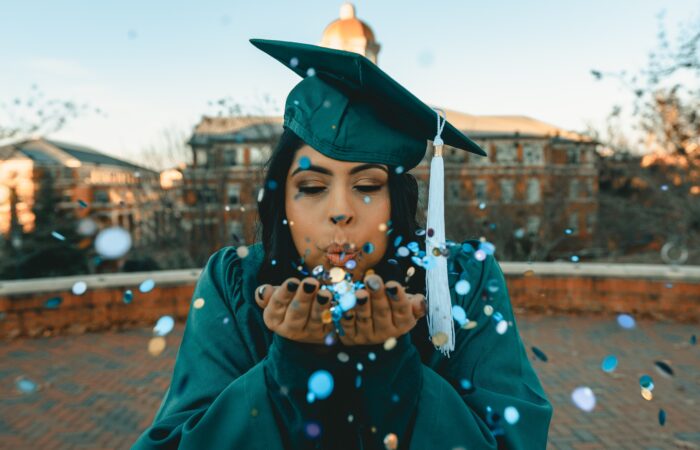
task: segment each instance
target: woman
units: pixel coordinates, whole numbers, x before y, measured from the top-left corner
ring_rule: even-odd
[[[407,171],[421,162],[435,113],[370,62],[357,54],[294,43],[253,40],[254,44],[304,77],[287,97],[283,135],[268,164],[263,197],[258,199],[263,241],[246,248],[226,247],[211,256],[195,288],[192,304],[171,384],[152,426],[139,439],[134,448],[233,448],[237,449],[326,448],[372,449],[545,448],[551,409],[519,338],[502,272],[487,247],[478,241],[444,242],[426,255],[426,241],[435,248],[433,229],[420,230],[415,218],[418,194],[416,181]],[[431,331],[426,320],[425,281],[439,264],[447,264],[450,303],[459,326],[453,337]],[[442,138],[453,147],[484,154],[472,141],[448,124]],[[453,324],[449,313],[442,318]]]

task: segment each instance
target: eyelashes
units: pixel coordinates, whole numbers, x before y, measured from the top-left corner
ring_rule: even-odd
[[[306,195],[315,195],[320,193],[326,189],[325,187],[298,187],[298,193]],[[380,190],[384,186],[370,185],[366,185],[364,186],[355,186],[355,189],[363,193],[370,193],[375,192]]]

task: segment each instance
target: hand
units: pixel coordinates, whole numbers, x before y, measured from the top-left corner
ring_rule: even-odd
[[[256,301],[260,307],[264,309],[263,316],[266,326],[275,333],[285,338],[300,342],[322,344],[326,335],[333,330],[332,323],[324,324],[322,320],[323,311],[330,308],[332,293],[325,291],[319,291],[319,282],[311,277],[306,277],[301,284],[297,278],[288,278],[281,286],[261,285],[256,289],[255,294]]]
[[[365,277],[364,283],[367,288],[354,291],[357,301],[355,307],[346,313],[341,322],[346,335],[338,337],[344,345],[369,345],[382,343],[391,337],[397,338],[411,330],[426,313],[425,297],[421,294],[412,294],[406,293],[403,287],[396,281],[388,281],[385,287],[381,278],[376,273]]]

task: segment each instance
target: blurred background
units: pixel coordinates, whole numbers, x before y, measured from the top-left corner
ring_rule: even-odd
[[[492,244],[504,271],[525,344],[556,409],[549,440],[552,448],[700,448],[700,369],[696,339],[700,303],[700,6],[694,1],[603,2],[523,2],[396,1],[344,3],[318,0],[299,2],[123,2],[100,5],[84,1],[13,3],[3,7],[0,84],[0,336],[6,340],[0,353],[0,430],[14,449],[51,443],[58,448],[127,448],[152,419],[166,389],[198,273],[213,251],[232,244],[242,250],[258,241],[256,200],[263,190],[263,166],[280,136],[285,96],[300,79],[247,42],[252,37],[305,42],[362,53],[429,105],[446,109],[448,120],[487,150],[487,159],[447,147],[445,157],[447,238],[458,241],[473,237]],[[429,154],[412,172],[419,181],[422,224],[427,195]]]

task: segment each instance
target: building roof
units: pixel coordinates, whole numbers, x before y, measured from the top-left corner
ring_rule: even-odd
[[[445,109],[448,121],[471,137],[481,138],[500,136],[511,136],[517,133],[522,136],[559,138],[583,142],[592,142],[592,138],[573,132],[569,131],[527,116],[519,115],[473,115]]]
[[[362,39],[369,43],[376,43],[374,34],[371,28],[365,23],[356,17],[354,5],[350,3],[346,3],[341,6],[340,13],[340,18],[330,23],[324,30],[321,41],[323,45],[331,45],[338,42],[347,42],[356,39]]]
[[[200,122],[195,128],[193,135],[188,143],[191,145],[203,144],[212,141],[260,142],[276,138],[281,134],[282,130],[283,118],[280,116],[259,116],[237,117],[214,117],[204,116]]]
[[[13,153],[18,152],[24,156],[40,164],[56,164],[71,167],[81,164],[109,165],[126,168],[132,170],[138,170],[148,174],[154,171],[134,164],[105,154],[91,148],[82,146],[75,144],[41,138],[32,138],[10,144],[0,150],[0,157],[3,159],[9,158]]]

